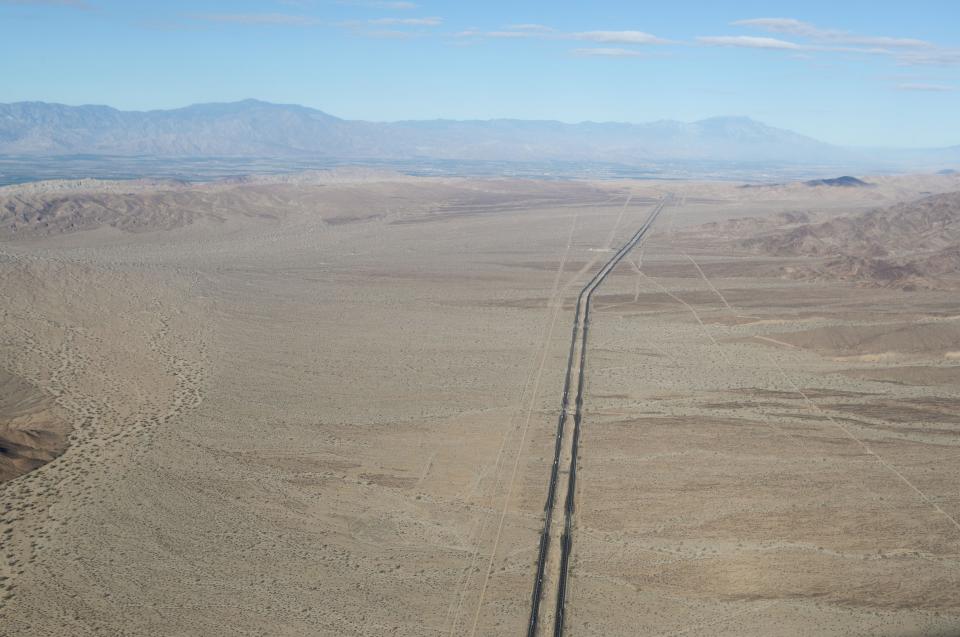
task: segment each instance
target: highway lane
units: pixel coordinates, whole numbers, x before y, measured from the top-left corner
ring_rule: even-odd
[[[543,529],[541,533],[527,635],[534,637],[543,621],[551,618],[541,605],[545,588],[555,589],[556,603],[552,615],[554,636],[559,637],[563,631],[569,561],[572,544],[572,523],[575,506],[576,470],[585,384],[585,371],[590,311],[593,294],[622,259],[639,244],[670,199],[669,195],[658,203],[641,226],[593,276],[583,287],[578,295],[558,419],[554,454],[548,486]],[[565,478],[566,495],[563,503],[564,527],[559,546],[551,547],[551,540],[554,512],[558,505],[556,496]],[[572,432],[566,427],[570,409],[569,398],[575,364],[577,368],[577,390],[574,404]],[[565,464],[568,468],[565,477],[561,472],[560,467]]]

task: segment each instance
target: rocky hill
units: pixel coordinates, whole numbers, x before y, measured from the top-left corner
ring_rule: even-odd
[[[827,276],[899,287],[940,285],[944,279],[960,275],[960,192],[931,196],[912,202],[817,222],[800,222],[770,230],[764,229],[740,241],[740,245],[756,252],[778,256],[805,256],[822,258],[817,265],[800,267],[796,272],[802,276]]]

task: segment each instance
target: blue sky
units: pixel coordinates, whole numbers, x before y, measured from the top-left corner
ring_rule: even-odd
[[[940,146],[960,143],[960,1],[888,1],[723,2],[545,1],[234,0],[230,1],[0,0],[0,101],[42,100],[74,104],[106,104],[125,109],[167,108],[208,101],[232,101],[248,97],[311,106],[347,119],[512,118],[641,122],[660,119],[694,120],[717,115],[745,115],[834,143],[867,146]]]

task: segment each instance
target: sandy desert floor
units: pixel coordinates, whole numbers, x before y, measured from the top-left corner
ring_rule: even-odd
[[[890,289],[782,277],[785,260],[739,253],[686,230],[704,222],[790,211],[848,212],[960,188],[957,177],[887,178],[869,190],[790,186],[754,189],[680,182],[554,182],[412,178],[366,175],[181,187],[92,184],[45,186],[61,197],[55,213],[41,214],[35,186],[0,190],[0,197],[22,207],[0,232],[0,440],[0,635],[520,635],[525,628],[573,307],[578,289],[666,193],[674,196],[643,246],[615,270],[595,297],[567,624],[569,635],[960,635],[960,314],[955,291]]]

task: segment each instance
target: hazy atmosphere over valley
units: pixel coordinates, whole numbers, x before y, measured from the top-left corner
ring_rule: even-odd
[[[457,636],[954,637],[960,635],[960,10],[954,2],[680,2],[658,5],[611,0],[583,3],[348,0],[232,0],[226,1],[0,0],[0,636]]]

